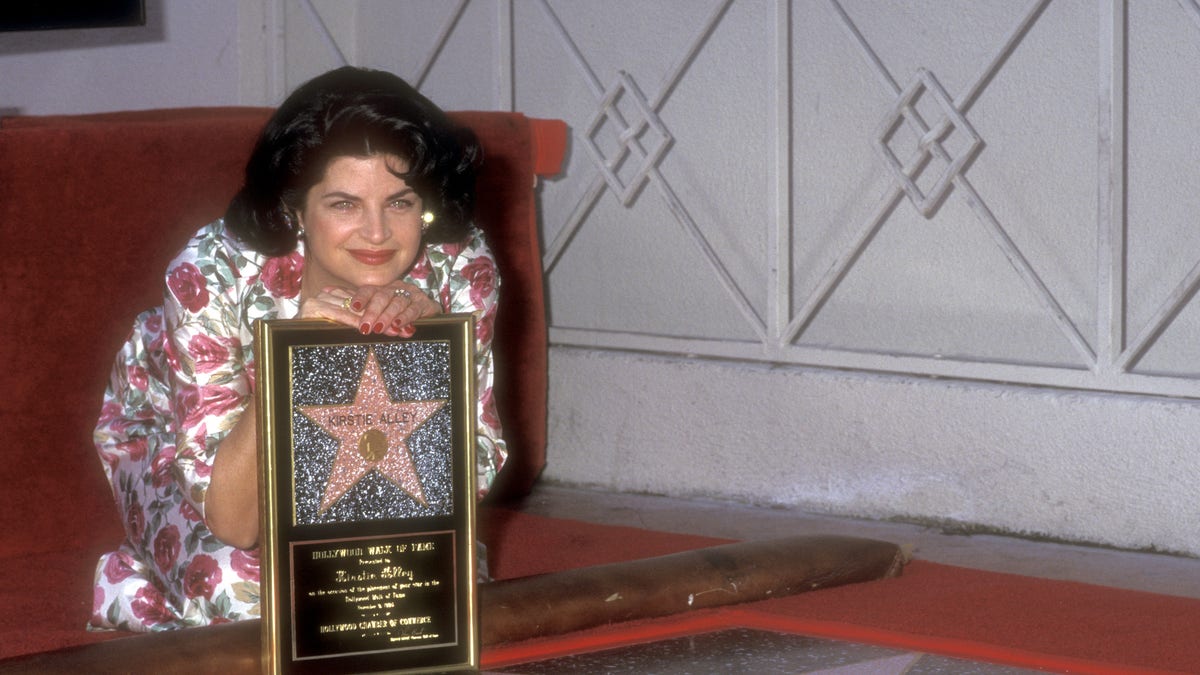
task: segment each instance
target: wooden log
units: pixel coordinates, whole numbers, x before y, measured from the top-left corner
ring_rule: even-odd
[[[696,609],[756,601],[845,584],[895,576],[904,565],[904,555],[896,544],[860,538],[824,536],[787,538],[722,545],[658,557],[563,571],[539,576],[494,582],[481,588],[482,644],[488,645],[570,632],[616,622],[664,616]]]
[[[817,536],[735,543],[656,557],[488,583],[480,586],[481,642],[485,646],[559,634],[621,621],[658,617],[692,610],[780,597],[823,588],[899,575],[906,558],[897,545],[881,541],[847,537]],[[154,672],[165,675],[192,674],[242,675],[261,672],[260,625],[258,620],[119,638],[103,642],[0,660],[0,675],[19,673],[61,674]]]
[[[0,674],[64,675],[86,673],[95,675],[149,673],[160,675],[248,675],[261,673],[261,621],[254,620],[186,629],[134,635],[91,644],[0,660]]]

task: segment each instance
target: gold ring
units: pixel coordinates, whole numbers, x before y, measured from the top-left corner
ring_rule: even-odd
[[[351,306],[352,298],[348,297],[343,300],[342,306],[344,309],[349,310]]]

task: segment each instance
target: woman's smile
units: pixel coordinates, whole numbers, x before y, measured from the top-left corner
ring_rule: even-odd
[[[392,260],[398,252],[397,249],[381,249],[377,250],[361,249],[349,249],[348,253],[363,264],[375,266],[386,264]]]

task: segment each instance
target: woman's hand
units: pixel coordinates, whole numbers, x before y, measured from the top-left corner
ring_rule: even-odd
[[[412,322],[418,319],[443,313],[441,307],[415,286],[400,281],[384,286],[363,286],[353,291],[338,287],[327,287],[314,297],[302,300],[298,318],[325,318],[354,327],[364,334],[381,333],[386,335],[408,337],[413,334]]]

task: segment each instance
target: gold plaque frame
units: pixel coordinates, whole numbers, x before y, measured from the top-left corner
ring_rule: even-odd
[[[321,320],[261,320],[256,326],[263,673],[274,674],[472,671],[479,668],[478,600],[476,595],[474,326],[471,314],[456,314],[420,320],[411,339],[362,334],[348,327]]]

